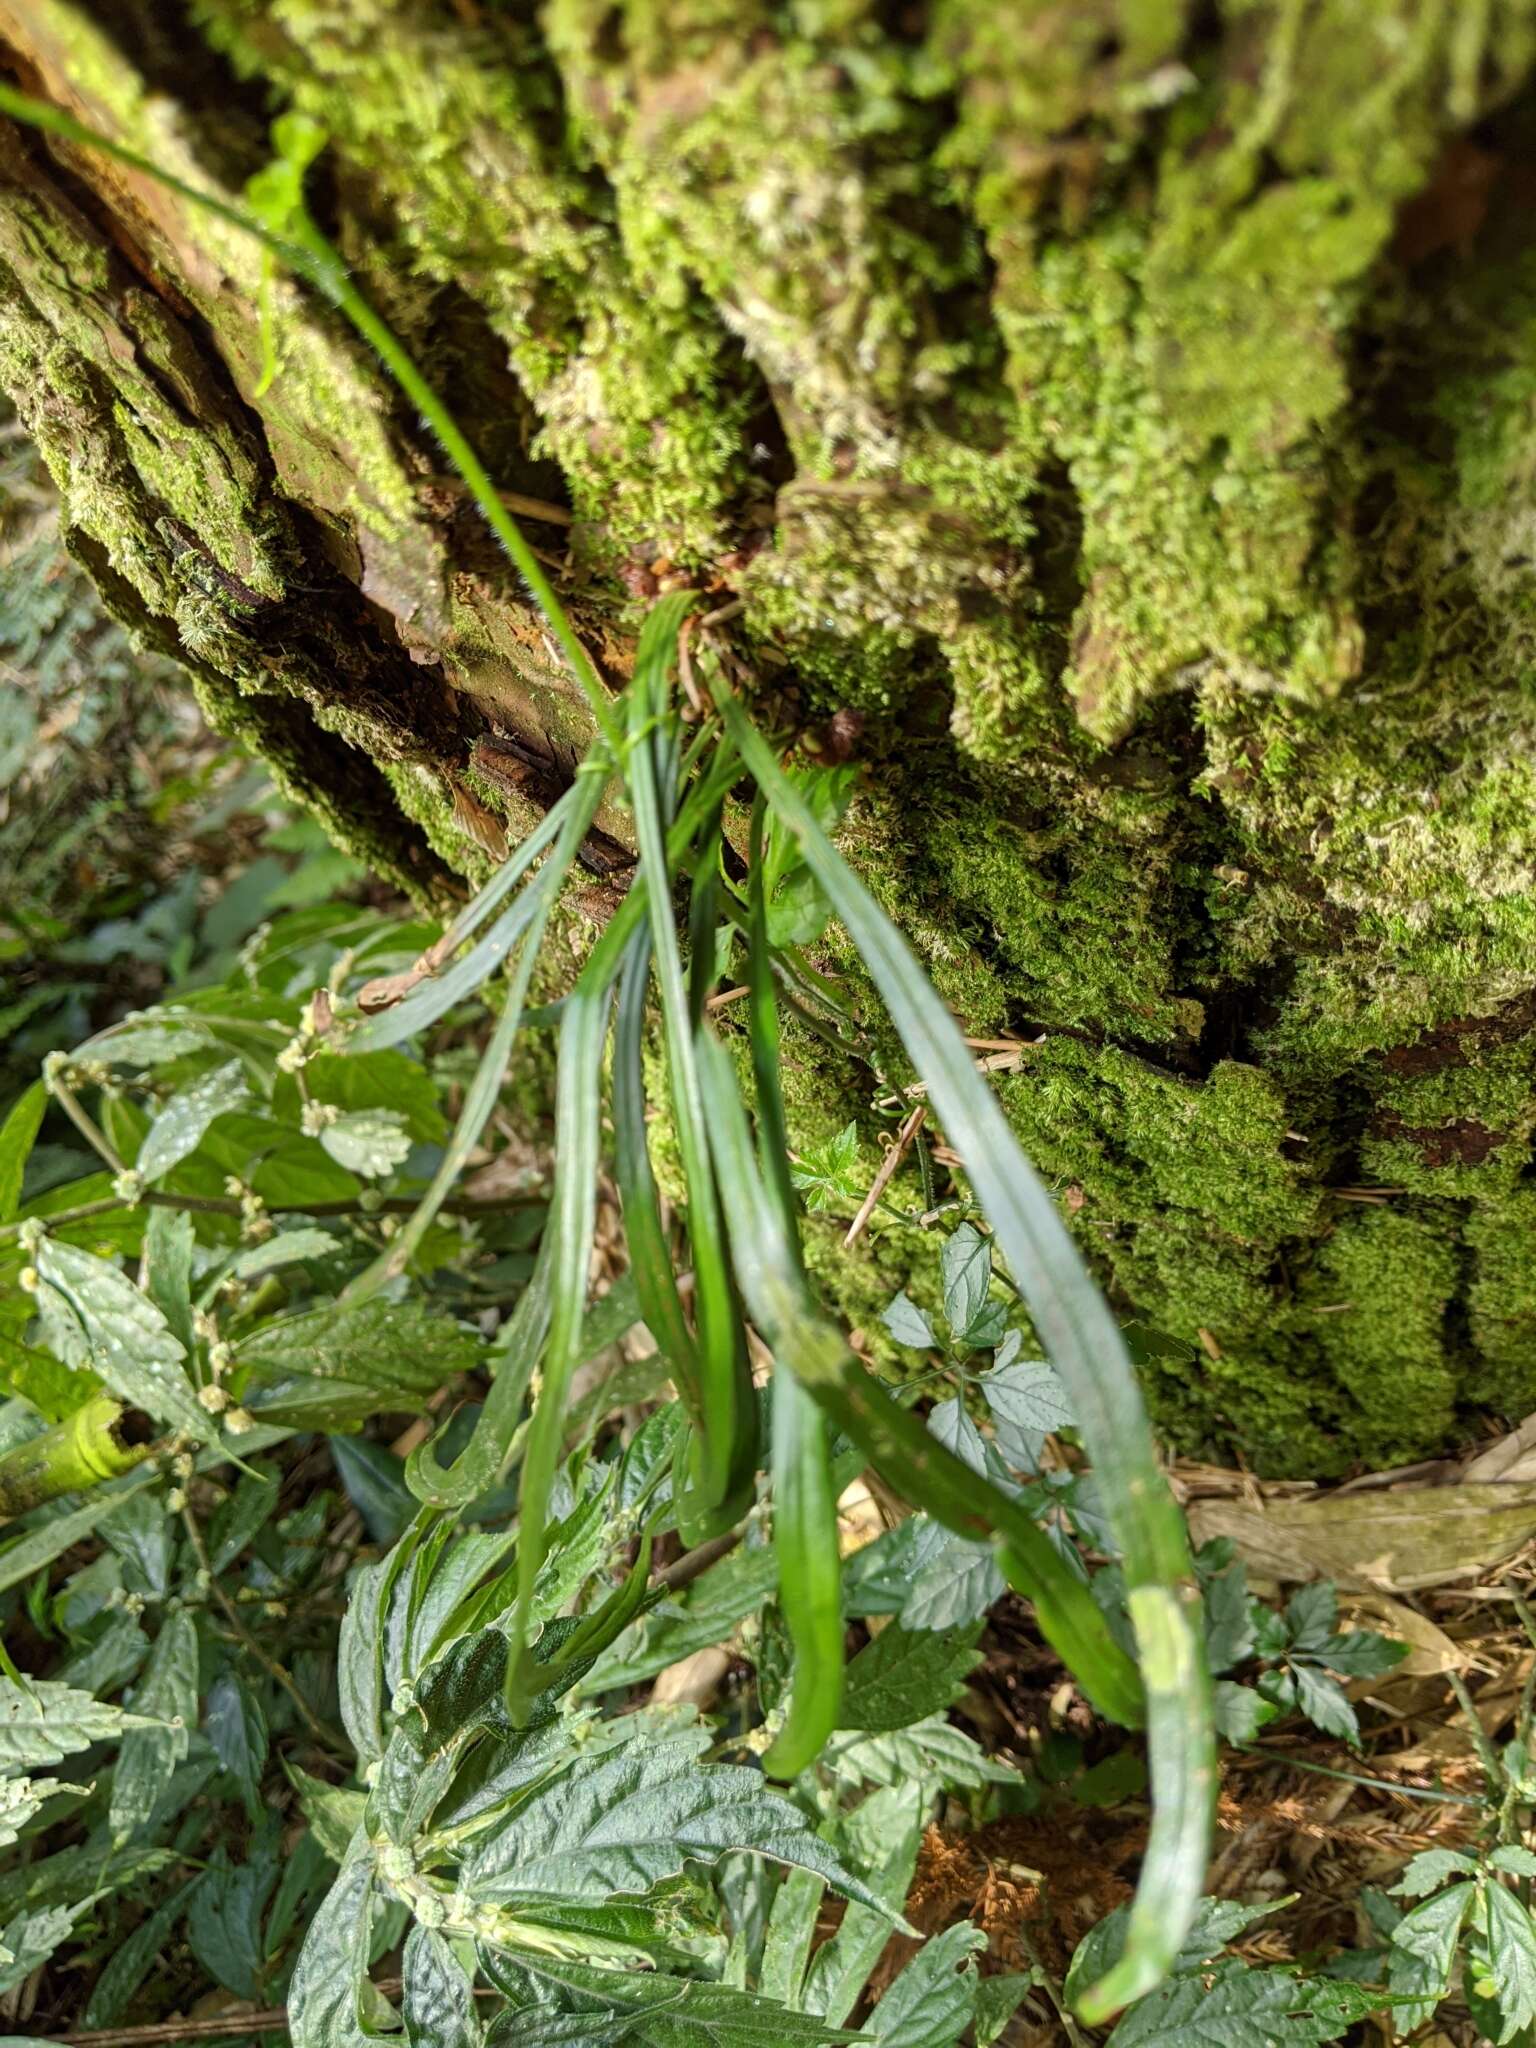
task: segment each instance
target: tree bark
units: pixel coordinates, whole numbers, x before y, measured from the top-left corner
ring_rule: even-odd
[[[1174,1440],[1316,1475],[1438,1450],[1476,1418],[1536,1407],[1536,692],[1536,377],[1530,154],[1536,0],[1224,0],[918,0],[548,0],[0,0],[10,74],[193,182],[230,196],[264,160],[267,114],[294,104],[329,130],[316,196],[361,281],[447,393],[560,577],[597,659],[618,680],[647,599],[679,580],[744,604],[733,633],[767,710],[810,753],[856,749],[863,771],[847,844],[973,1035],[1025,1041],[997,1085],[1023,1139],[1121,1299],[1193,1352],[1149,1366],[1149,1393]],[[211,718],[253,745],[343,841],[425,898],[483,870],[500,828],[515,838],[584,742],[582,706],[505,564],[382,375],[328,310],[282,279],[272,288],[279,370],[263,389],[259,257],[236,233],[115,163],[10,131],[0,134],[0,375],[60,484],[71,545],[120,619],[185,664]],[[810,1147],[857,1116],[874,1173],[870,1079],[800,1044],[789,1072],[797,1142]],[[925,1241],[897,1229],[855,1260],[821,1247],[823,1280],[867,1328]]]

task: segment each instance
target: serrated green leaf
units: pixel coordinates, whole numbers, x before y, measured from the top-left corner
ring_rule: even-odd
[[[1200,1900],[1194,1917],[1172,1965],[1172,1975],[1179,1976],[1202,1970],[1248,1927],[1277,1910],[1280,1901],[1251,1905],[1238,1901],[1205,1897]],[[1074,1951],[1063,1987],[1064,1999],[1072,2005],[1085,1987],[1100,1978],[1115,1964],[1123,1950],[1130,1908],[1121,1905],[1090,1929]]]
[[[348,1496],[360,1514],[372,1542],[386,1546],[398,1540],[419,1506],[404,1482],[404,1461],[385,1447],[363,1438],[334,1435],[328,1440],[331,1454]]]
[[[1213,1719],[1217,1731],[1225,1740],[1236,1743],[1250,1742],[1262,1727],[1275,1718],[1279,1711],[1277,1706],[1254,1689],[1228,1680],[1217,1680],[1213,1687]]]
[[[122,1583],[128,1592],[156,1600],[163,1599],[169,1590],[174,1532],[160,1493],[148,1490],[129,1497],[101,1522],[101,1532],[123,1563]]]
[[[761,1995],[793,2008],[797,2007],[815,1933],[817,1918],[825,1893],[825,1882],[816,1872],[798,1869],[788,1872],[774,1895],[763,1940],[757,1988]]]
[[[1330,1636],[1321,1649],[1314,1653],[1297,1653],[1300,1661],[1314,1661],[1331,1671],[1349,1677],[1368,1678],[1382,1676],[1396,1668],[1408,1654],[1409,1646],[1366,1629],[1356,1629]]]
[[[1536,1932],[1529,1909],[1504,1885],[1491,1881],[1484,1889],[1487,1953],[1503,2028],[1497,2039],[1502,2046],[1536,2022]]]
[[[1006,1580],[999,1571],[990,1545],[969,1543],[957,1537],[919,1572],[901,1609],[900,1624],[907,1631],[947,1630],[979,1622],[1007,1590]]]
[[[907,1898],[929,1804],[917,1785],[877,1791],[844,1818],[835,1833],[836,1845],[846,1858],[865,1872],[870,1888],[888,1910],[899,1907]],[[843,2024],[855,2005],[869,1975],[890,1939],[887,1914],[855,1903],[847,1908],[837,1932],[815,1950],[800,1999],[806,2012],[818,2013],[831,2025]]]
[[[18,1774],[57,1764],[67,1756],[102,1741],[115,1739],[131,1728],[144,1725],[138,1717],[65,1684],[44,1680],[29,1680],[20,1685],[8,1678],[0,1678],[0,1773]]]
[[[989,1757],[974,1739],[939,1714],[898,1730],[834,1738],[819,1764],[839,1785],[886,1787],[917,1786],[928,1789],[977,1789],[988,1783],[1007,1783],[1023,1791],[1026,1782],[1014,1767]]]
[[[1388,1960],[1388,1981],[1394,1995],[1393,2020],[1400,2033],[1409,2031],[1422,2020],[1449,1989],[1463,1922],[1477,1899],[1478,1886],[1466,1881],[1435,1893],[1402,1917],[1392,1932]]]
[[[822,1213],[860,1198],[858,1132],[856,1123],[849,1122],[834,1138],[804,1154],[791,1168],[791,1184],[804,1195],[806,1208],[813,1213]]]
[[[224,1572],[238,1557],[275,1511],[280,1495],[280,1481],[275,1473],[258,1466],[240,1476],[233,1492],[220,1502],[210,1518],[206,1538],[211,1567],[215,1574]]]
[[[307,1098],[348,1111],[388,1109],[400,1115],[413,1141],[435,1143],[446,1137],[448,1127],[438,1103],[438,1087],[426,1064],[398,1050],[349,1051],[343,1054],[319,1053],[310,1059],[303,1070]]]
[[[284,1765],[298,1795],[301,1808],[323,1853],[338,1865],[345,1860],[350,1843],[363,1821],[366,1799],[365,1792],[330,1785],[290,1763]]]
[[[95,1492],[78,1508],[57,1514],[0,1550],[0,1593],[24,1581],[97,1529],[103,1520],[130,1494],[150,1486],[153,1476],[130,1481],[127,1485]]]
[[[1353,2003],[1338,1997],[1343,1988],[1320,1980],[1304,1980],[1283,1969],[1252,1969],[1234,1958],[1226,1958],[1206,1976],[1176,1976],[1130,2008],[1109,2037],[1109,2048],[1297,2048],[1338,2039],[1359,2017]]]
[[[1245,1568],[1241,1560],[1236,1558],[1222,1570],[1205,1576],[1202,1582],[1205,1616],[1207,1664],[1213,1673],[1225,1672],[1254,1653],[1256,1642]]]
[[[110,1263],[85,1251],[47,1237],[37,1251],[38,1302],[53,1350],[73,1368],[93,1371],[110,1391],[200,1443],[214,1434],[208,1415],[198,1404],[182,1364],[186,1354],[159,1309]]]
[[[941,1275],[945,1316],[953,1335],[961,1338],[986,1303],[991,1283],[992,1251],[990,1240],[969,1223],[962,1223],[945,1242],[941,1256]]]
[[[1353,1747],[1359,1747],[1359,1726],[1354,1707],[1336,1681],[1323,1672],[1299,1662],[1290,1666],[1296,1689],[1296,1703],[1300,1711],[1316,1726],[1324,1731],[1341,1737]]]
[[[95,1375],[66,1366],[46,1352],[30,1347],[0,1328],[0,1392],[26,1400],[49,1422],[62,1421],[100,1390]]]
[[[19,1206],[25,1170],[47,1107],[47,1090],[39,1080],[25,1090],[12,1105],[0,1127],[0,1224],[8,1223],[16,1214]]]
[[[338,1240],[328,1231],[313,1225],[280,1228],[262,1243],[241,1247],[215,1269],[212,1278],[248,1281],[294,1263],[327,1257],[337,1250]]]
[[[992,1462],[987,1443],[959,1397],[955,1397],[935,1404],[927,1417],[928,1431],[975,1472],[984,1475],[990,1471]]]
[[[1286,1604],[1284,1615],[1292,1649],[1319,1651],[1335,1633],[1337,1625],[1337,1592],[1331,1581],[1319,1580],[1299,1587]]]
[[[191,1215],[185,1211],[155,1206],[148,1211],[144,1236],[144,1291],[161,1314],[186,1358],[191,1358],[194,1346],[192,1318],[191,1287],[194,1233]]]
[[[936,1345],[937,1339],[926,1314],[912,1302],[903,1290],[893,1298],[882,1313],[881,1321],[894,1341],[910,1348],[929,1349]]]
[[[377,2048],[377,2032],[364,2024],[360,2004],[369,1961],[374,1894],[373,1851],[360,1832],[309,1928],[294,1969],[287,2000],[292,2048]]]
[[[418,1924],[413,1927],[404,1949],[402,2011],[407,2039],[412,2048],[478,2048],[483,2034],[476,2014],[472,1982],[450,1946],[441,1936]]]
[[[256,2000],[262,1991],[265,1963],[261,1933],[262,1913],[276,1875],[275,1862],[232,1864],[222,1845],[215,1849],[189,1903],[187,1931],[190,1948],[213,1979],[239,1999]]]
[[[375,1389],[380,1394],[426,1394],[455,1374],[472,1369],[481,1352],[477,1336],[418,1300],[392,1301],[376,1298],[357,1304],[327,1306],[272,1320],[238,1341],[236,1355],[254,1406],[262,1390],[279,1388],[284,1379],[332,1380]]]
[[[1040,1446],[1045,1436],[1075,1424],[1075,1412],[1058,1373],[1044,1361],[1020,1361],[981,1374],[981,1383],[996,1426],[998,1448],[1008,1464],[1034,1471],[1038,1466]]]
[[[19,1839],[21,1831],[49,1799],[61,1788],[58,1781],[45,1779],[37,1780],[26,1777],[0,1778],[0,1849],[11,1846]]]
[[[241,1107],[250,1096],[241,1061],[235,1059],[207,1073],[172,1097],[155,1118],[133,1164],[146,1182],[153,1183],[196,1150],[211,1124],[220,1116]]]
[[[1458,1851],[1443,1849],[1433,1849],[1418,1853],[1408,1863],[1399,1882],[1389,1888],[1392,1896],[1414,1899],[1421,1898],[1436,1890],[1452,1876],[1476,1876],[1477,1865],[1474,1859]],[[1532,1872],[1536,1872],[1536,1856],[1530,1859]],[[1496,1850],[1494,1860],[1504,1852]]]
[[[71,1906],[56,1906],[27,1911],[8,1922],[0,1932],[0,1994],[10,1992],[49,1959],[68,1933],[74,1922],[93,1901],[87,1899]]]
[[[888,2048],[951,2048],[974,2017],[978,1981],[974,1961],[976,1953],[987,1948],[987,1936],[970,1922],[964,1920],[928,1939],[887,1988],[865,2024],[865,2033]]]
[[[1536,1876],[1536,1854],[1518,1844],[1505,1844],[1494,1849],[1488,1857],[1489,1867],[1521,1876]],[[1415,1864],[1422,1861],[1421,1857],[1414,1859]]]
[[[687,1731],[591,1760],[579,1758],[549,1789],[518,1812],[506,1826],[478,1845],[461,1881],[476,1897],[524,1909],[564,1899],[608,1899],[616,1893],[642,1894],[681,1872],[688,1861],[712,1863],[729,1851],[748,1851],[788,1865],[814,1870],[845,1896],[873,1906],[874,1897],[818,1837],[799,1808],[767,1787],[759,1773],[736,1766],[701,1764],[696,1759],[709,1740],[706,1731]]]
[[[1034,1974],[1007,1973],[982,1978],[977,1985],[974,2031],[975,2048],[991,2048],[1038,1980]]]
[[[488,1974],[509,1996],[510,2010],[499,2020],[494,2040],[590,2048],[622,2041],[646,2048],[820,2048],[853,2038],[814,2016],[790,2012],[782,2006],[733,1987],[651,1973],[621,1971],[539,1955],[519,1955],[515,1958],[487,1955]],[[561,2027],[561,2012],[581,2018],[568,2028]],[[300,2044],[300,2048],[331,2048],[317,2038]],[[349,2041],[340,2048],[362,2048]]]
[[[208,1042],[201,1030],[187,1025],[151,1021],[140,1024],[128,1023],[111,1029],[89,1043],[90,1056],[109,1065],[130,1065],[142,1069],[149,1069],[200,1050]]]
[[[398,1112],[376,1108],[343,1112],[319,1132],[320,1143],[327,1154],[348,1170],[368,1178],[380,1178],[393,1172],[408,1157],[412,1142],[403,1117]]]
[[[965,1678],[981,1658],[976,1645],[977,1628],[911,1633],[899,1623],[890,1623],[849,1663],[840,1726],[876,1732],[904,1728],[950,1705],[963,1688]]]

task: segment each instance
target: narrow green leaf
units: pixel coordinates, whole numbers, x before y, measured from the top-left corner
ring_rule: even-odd
[[[651,739],[654,724],[667,716],[667,677],[676,655],[679,626],[696,599],[682,591],[654,605],[643,626],[629,698],[626,778],[632,801],[665,1034],[672,1114],[687,1194],[689,1236],[693,1256],[701,1434],[697,1472],[699,1512],[680,1501],[687,1536],[696,1541],[737,1519],[749,1496],[756,1463],[756,1413],[744,1338],[730,1280],[723,1219],[710,1153],[694,1037],[694,1024],[670,900],[668,849]]]
[[[1193,1624],[1194,1583],[1184,1526],[1166,1483],[1121,1334],[1047,1191],[1032,1169],[942,1002],[897,931],[842,859],[721,677],[711,675],[711,687],[728,732],[785,830],[791,835],[860,952],[994,1230],[995,1240],[1075,1407],[1123,1561],[1146,1695],[1154,1806],[1131,1941],[1112,1979],[1085,1996],[1083,2018],[1096,2021],[1158,1981],[1173,1956],[1199,1896],[1210,1832],[1214,1754],[1209,1689]]]
[[[787,1873],[774,1896],[764,1940],[757,1990],[765,1997],[797,2009],[820,1909],[826,1891],[825,1880],[815,1871],[794,1868]]]
[[[517,1599],[509,1622],[508,1701],[515,1718],[529,1706],[534,1670],[526,1653],[538,1573],[543,1558],[551,1487],[559,1459],[570,1378],[577,1365],[596,1213],[601,1065],[612,987],[589,989],[579,983],[567,999],[560,1036],[556,1109],[556,1171],[549,1228],[551,1240],[551,1309],[540,1396],[532,1416],[523,1464],[520,1500]]]
[[[145,1292],[160,1312],[187,1359],[192,1356],[194,1345],[192,1319],[191,1282],[194,1235],[191,1215],[184,1211],[158,1207],[149,1210],[144,1234],[144,1270]]]
[[[432,1181],[417,1208],[368,1269],[348,1286],[343,1299],[349,1303],[364,1302],[406,1270],[412,1256],[456,1182],[495,1107],[522,1021],[530,982],[551,911],[599,805],[603,786],[600,756],[594,755],[586,762],[571,793],[574,799],[554,850],[528,889],[528,914],[498,1018],[461,1105],[458,1119]]]
[[[784,1726],[763,1759],[769,1775],[792,1779],[812,1763],[839,1722],[844,1686],[842,1581],[836,1496],[826,1418],[791,1371],[778,1371],[773,1382],[774,1545],[779,1564],[779,1600],[795,1651],[789,1710]]]
[[[8,1223],[16,1214],[19,1207],[25,1169],[47,1108],[47,1090],[39,1080],[25,1090],[12,1105],[0,1130],[0,1224]]]

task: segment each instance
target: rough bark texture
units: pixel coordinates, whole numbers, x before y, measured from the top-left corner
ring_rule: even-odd
[[[1536,251],[1530,231],[1534,0],[1070,0],[782,0],[186,0],[0,0],[13,74],[197,183],[231,192],[262,162],[267,115],[296,103],[335,137],[318,189],[361,280],[443,383],[508,489],[551,502],[529,534],[560,566],[584,630],[616,677],[646,596],[675,576],[745,599],[738,644],[775,708],[814,739],[838,709],[864,714],[850,847],[972,1031],[1037,1040],[999,1087],[1025,1142],[1126,1303],[1197,1350],[1150,1389],[1173,1437],[1313,1474],[1409,1458],[1445,1444],[1476,1410],[1536,1407],[1536,690]],[[562,768],[582,721],[541,629],[428,444],[340,324],[286,283],[275,288],[280,374],[259,396],[258,261],[236,235],[118,167],[0,135],[0,373],[62,486],[72,543],[121,617],[186,663],[213,718],[248,737],[349,843],[423,893],[483,864],[484,805],[525,826],[525,800],[477,774],[475,740],[503,733]],[[865,1110],[870,1081],[803,1048],[789,1076],[806,1145]],[[862,1261],[823,1260],[845,1308],[868,1321],[912,1248],[898,1233]]]

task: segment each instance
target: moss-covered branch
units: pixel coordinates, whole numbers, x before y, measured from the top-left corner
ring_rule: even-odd
[[[357,276],[469,422],[499,485],[569,513],[529,528],[599,667],[624,673],[639,605],[678,579],[742,601],[730,632],[766,708],[816,753],[862,761],[848,844],[972,1031],[1028,1043],[999,1087],[1011,1118],[1126,1305],[1189,1347],[1149,1388],[1172,1435],[1314,1474],[1438,1448],[1478,1409],[1536,1406],[1536,725],[1532,505],[1536,288],[1526,200],[1536,5],[1284,0],[1213,10],[1115,0],[1070,9],[948,0],[898,25],[876,7],[556,0],[539,20],[434,0],[191,0],[196,33],[171,36],[148,0],[1,0],[0,28],[29,84],[200,186],[233,196],[265,157],[265,115],[296,106],[331,133],[322,201]],[[421,432],[329,309],[281,283],[273,296],[278,374],[263,391],[257,254],[159,188],[72,152],[6,138],[0,157],[0,371],[61,483],[73,545],[134,629],[186,662],[215,717],[246,735],[343,838],[422,894],[523,830],[568,774],[589,724],[533,611]],[[834,1056],[790,1026],[784,1075],[799,1147],[860,1119],[869,1179],[878,1165],[871,1065]],[[879,1348],[878,1307],[931,1249],[883,1215],[855,1260],[829,1225],[821,1280]],[[858,981],[834,935],[817,964]]]

